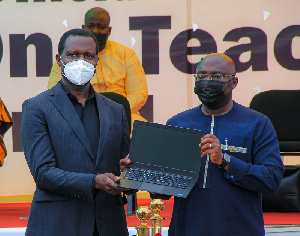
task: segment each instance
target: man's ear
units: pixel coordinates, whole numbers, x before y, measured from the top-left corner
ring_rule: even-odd
[[[108,35],[109,37],[111,34],[112,27],[110,25]]]
[[[236,88],[236,87],[238,83],[238,78],[236,76],[233,81],[233,89]]]
[[[59,54],[56,54],[56,59],[57,63],[61,68],[62,66],[61,59]]]

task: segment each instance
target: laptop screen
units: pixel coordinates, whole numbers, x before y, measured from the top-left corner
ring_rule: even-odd
[[[147,164],[156,166],[172,168],[180,170],[192,171],[194,172],[199,171],[199,167],[201,162],[201,151],[199,145],[201,138],[205,133],[201,131],[183,128],[170,126],[147,122],[135,121],[133,129],[129,158],[134,162],[143,164]]]

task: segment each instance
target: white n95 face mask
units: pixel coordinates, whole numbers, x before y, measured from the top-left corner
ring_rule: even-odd
[[[93,76],[95,72],[95,68],[96,69],[94,65],[81,59],[76,61],[68,62],[66,65],[61,61],[64,66],[64,72],[62,72],[63,76],[72,83],[76,85],[83,85],[89,82]]]

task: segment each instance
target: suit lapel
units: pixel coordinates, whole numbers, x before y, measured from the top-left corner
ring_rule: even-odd
[[[53,93],[49,99],[55,106],[66,121],[72,129],[87,151],[94,160],[94,156],[88,139],[82,124],[69,98],[59,83],[52,89]]]
[[[97,105],[99,113],[100,129],[100,136],[99,140],[98,151],[97,155],[99,158],[97,158],[96,162],[96,166],[100,160],[101,155],[107,139],[108,135],[109,135],[110,125],[109,108],[107,103],[103,97],[97,94],[96,93],[96,97]]]

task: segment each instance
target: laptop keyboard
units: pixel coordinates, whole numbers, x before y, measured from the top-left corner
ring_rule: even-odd
[[[169,174],[156,171],[147,170],[136,168],[130,168],[126,175],[122,178],[126,179],[138,181],[146,183],[151,183],[161,185],[174,187],[179,188],[186,189],[192,178],[192,177],[183,176],[181,175]]]

